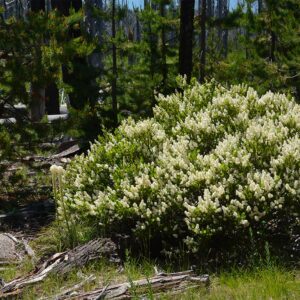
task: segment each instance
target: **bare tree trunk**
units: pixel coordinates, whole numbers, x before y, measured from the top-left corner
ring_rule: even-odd
[[[33,122],[37,122],[39,121],[44,117],[45,113],[45,87],[39,86],[41,85],[36,82],[32,82],[31,85],[31,91],[30,112],[30,117]],[[32,0],[30,1],[31,11],[36,13],[41,11],[45,11],[45,0]],[[41,59],[41,53],[40,49],[37,49],[38,54]]]
[[[85,29],[88,33],[90,35],[93,37],[97,37],[97,41],[99,45],[102,45],[103,41],[104,23],[102,19],[102,17],[94,16],[93,12],[93,8],[99,9],[102,13],[103,9],[103,0],[85,0],[85,13],[86,17],[85,24]],[[102,69],[103,67],[103,60],[102,53],[100,52],[93,52],[89,57],[88,59],[91,66],[98,69]]]
[[[31,7],[31,11],[34,12],[45,11],[45,0],[30,0]]]
[[[223,55],[226,59],[228,52],[228,30],[229,29],[225,28],[223,34]],[[228,0],[223,0],[223,17],[227,17],[228,15],[229,5]]]
[[[274,31],[271,31],[271,38],[270,53],[270,59],[273,63],[275,61],[275,57],[276,43],[276,35]]]
[[[41,87],[35,83],[31,83],[31,94],[30,111],[30,115],[31,121],[35,122],[39,122],[44,117],[45,113],[45,88]]]
[[[45,107],[46,110],[44,111],[43,116],[46,112],[49,114],[59,114],[59,91],[55,83],[50,83],[42,92],[37,90],[36,92],[34,83],[32,87],[32,91],[35,95],[42,94],[41,101],[45,102],[46,100],[46,103],[38,105],[38,104],[37,100],[33,101],[33,103],[39,107],[35,108],[37,109],[33,108],[35,112],[32,111],[31,115],[33,116],[37,114],[38,111],[40,111],[41,107]],[[46,8],[46,4],[45,0],[31,0],[31,11],[35,12],[44,11],[45,13]],[[35,119],[35,121],[39,121],[37,120]]]
[[[189,83],[192,75],[193,63],[193,42],[194,24],[193,26],[194,20],[194,12],[195,0],[181,0],[180,15],[180,35],[179,58],[179,73],[182,75],[187,77],[187,80]]]
[[[167,58],[166,39],[165,28],[164,24],[162,24],[161,33],[161,46],[162,64],[162,74],[163,78],[162,83],[162,89],[164,90],[166,87],[167,79],[168,75]],[[160,4],[160,13],[162,18],[164,19],[165,17],[165,5],[163,1],[161,1]]]
[[[207,9],[207,2],[206,0],[202,0],[201,11],[201,34],[200,53],[200,81],[202,84],[205,80],[205,75],[206,57],[206,23],[207,13],[206,15]]]
[[[70,14],[69,13],[71,7],[75,9],[76,12],[82,8],[82,0],[51,0],[51,3],[52,9],[56,9],[64,15],[66,16]]]
[[[261,13],[263,9],[263,0],[258,0],[258,13]]]
[[[82,0],[51,0],[51,5],[52,9],[57,9],[61,14],[65,16],[69,16],[70,12],[71,7],[72,9],[73,7],[76,12],[82,8]],[[70,73],[65,65],[63,65],[62,68],[63,77],[63,81],[68,84],[75,86],[76,85],[74,82],[74,77],[76,80],[76,72],[74,72]],[[77,99],[81,97],[79,96],[78,96],[76,92],[73,92],[68,95],[69,97],[69,101],[71,106],[76,109],[80,108],[81,102],[80,104],[78,100],[83,100],[81,99]],[[70,37],[74,38],[79,37],[81,33],[80,30],[76,29],[72,29],[69,33]],[[84,59],[80,57],[75,57],[74,60],[75,64],[84,66],[86,63],[85,59]]]
[[[51,83],[47,86],[45,91],[46,105],[46,111],[48,115],[53,115],[60,114],[59,92],[59,91],[55,82]]]
[[[116,0],[112,0],[112,36],[113,40],[112,47],[113,70],[112,87],[112,106],[113,118],[114,126],[117,127],[118,123],[118,117],[117,96],[117,51],[115,42],[116,34]]]
[[[136,12],[136,41],[139,42],[141,41],[141,27],[139,18]]]
[[[207,0],[207,16],[209,17],[213,17],[214,15],[214,6],[215,8],[214,4],[214,0]]]

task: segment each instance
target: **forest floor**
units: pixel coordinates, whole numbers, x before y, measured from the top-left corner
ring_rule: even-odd
[[[260,299],[274,300],[279,299],[300,299],[300,269],[296,267],[294,269],[281,267],[278,263],[270,263],[255,266],[250,269],[241,267],[210,272],[210,284],[208,288],[200,287],[177,295],[166,293],[157,296],[153,295],[150,286],[146,297],[142,298],[136,293],[133,286],[131,290],[133,299],[168,299],[172,300],[189,299]],[[26,258],[18,264],[7,265],[0,268],[0,285],[2,280],[6,283],[18,277],[23,276],[34,270],[37,261],[57,252],[58,247],[55,238],[55,234],[50,231],[54,229],[52,223],[54,219],[54,203],[49,199],[49,178],[44,182],[48,182],[45,193],[41,194],[34,190],[28,191],[24,194],[13,195],[8,199],[3,199],[0,194],[0,232],[8,232],[20,239],[25,238],[36,253],[36,261]],[[190,268],[187,264],[175,267],[164,262],[160,262],[146,259],[140,259],[127,255],[121,266],[102,260],[91,263],[82,268],[74,269],[66,275],[51,275],[41,282],[25,289],[19,299],[58,299],[57,296],[64,290],[84,281],[92,276],[94,280],[89,280],[81,286],[81,291],[86,291],[114,284],[134,281],[142,278],[147,279],[155,275],[156,268],[162,268],[165,272],[184,271]]]
[[[132,299],[168,299],[172,300],[189,299],[239,299],[243,300],[250,299],[265,299],[269,300],[282,299],[300,299],[300,269],[288,269],[275,264],[270,263],[247,269],[242,267],[223,270],[210,274],[210,283],[209,288],[200,287],[191,289],[186,292],[176,295],[169,293],[165,293],[159,296],[152,295],[150,287],[146,298],[139,297],[132,288]],[[128,282],[144,278],[145,279],[152,278],[155,274],[155,269],[161,264],[156,261],[152,261],[145,259],[137,259],[128,255],[120,266],[109,262],[105,260],[94,262],[82,268],[74,269],[65,276],[59,275],[51,275],[41,282],[30,287],[25,288],[20,299],[59,299],[57,296],[63,291],[79,283],[92,276],[94,279],[83,284],[80,291],[87,291],[113,284]],[[23,234],[26,238],[30,237],[30,244],[36,254],[38,259],[49,256],[49,253],[55,253],[57,246],[52,231],[54,227],[50,224],[35,228],[31,235],[26,234],[26,229],[23,233],[19,231],[19,239]],[[20,276],[26,275],[34,269],[35,263],[29,259],[25,259],[18,265],[10,265],[0,271],[0,276],[6,283]],[[167,272],[180,271],[187,270],[187,266],[176,266],[176,270],[170,265],[166,265],[162,268]],[[15,234],[17,231],[10,231]],[[51,209],[48,214],[51,215]]]
[[[292,271],[273,266],[259,268],[249,271],[239,269],[235,269],[211,275],[209,290],[201,287],[176,295],[166,293],[158,297],[152,296],[150,287],[146,299],[184,299],[239,299],[243,300],[248,299],[266,299],[270,300],[281,299],[300,299],[300,271]],[[29,288],[25,289],[21,299],[57,299],[57,297],[62,291],[75,285],[92,275],[96,279],[87,283],[82,286],[82,290],[86,291],[112,284],[127,282],[143,278],[148,278],[154,275],[155,263],[147,261],[137,261],[133,259],[128,259],[124,264],[124,268],[120,269],[115,266],[104,261],[94,263],[84,268],[75,270],[64,277],[58,276],[50,276],[41,283]],[[8,281],[27,272],[32,268],[32,264],[27,260],[19,267],[13,266],[0,274],[4,281]],[[133,287],[133,299],[142,299],[135,293]]]

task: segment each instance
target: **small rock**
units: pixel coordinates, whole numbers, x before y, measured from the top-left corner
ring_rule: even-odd
[[[14,241],[9,237],[4,234],[0,234],[0,261],[4,261],[17,259],[16,258],[16,245]]]
[[[5,264],[7,263],[8,264],[12,262],[15,263],[15,262],[20,260],[20,254],[18,253],[17,244],[9,235],[4,234],[0,234],[0,263]]]

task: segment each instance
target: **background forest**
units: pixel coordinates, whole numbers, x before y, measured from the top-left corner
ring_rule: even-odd
[[[188,80],[210,81],[213,77],[217,82],[227,85],[243,82],[253,87],[261,94],[269,90],[285,92],[299,99],[300,75],[300,14],[300,3],[296,0],[239,1],[232,3],[227,0],[180,1],[165,0],[145,1],[140,7],[134,7],[134,3],[98,0],[79,1],[21,0],[4,1],[0,2],[1,9],[0,38],[0,80],[1,156],[15,155],[34,146],[35,142],[45,137],[62,124],[48,128],[46,115],[59,115],[62,104],[67,104],[70,117],[61,130],[85,143],[93,140],[101,133],[103,128],[115,128],[121,120],[129,115],[135,118],[151,115],[157,93],[168,94],[177,89],[176,79],[179,73],[186,76]],[[37,125],[41,120],[44,125]]]

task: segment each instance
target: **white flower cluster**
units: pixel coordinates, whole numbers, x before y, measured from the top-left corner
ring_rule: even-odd
[[[122,123],[115,135],[110,134],[94,144],[87,156],[79,156],[70,164],[65,175],[64,201],[74,215],[98,220],[102,226],[133,224],[128,228],[138,235],[142,235],[146,232],[158,234],[167,240],[181,238],[195,252],[202,239],[224,231],[229,232],[241,231],[250,226],[259,228],[264,222],[289,215],[299,218],[300,204],[300,106],[284,95],[269,92],[260,98],[253,89],[241,85],[232,87],[228,90],[213,83],[203,85],[195,84],[186,88],[184,92],[166,96],[159,96],[153,118],[137,122],[130,119]]]
[[[56,165],[52,165],[50,168],[50,173],[53,175],[63,175],[65,171],[63,167],[61,166]]]

